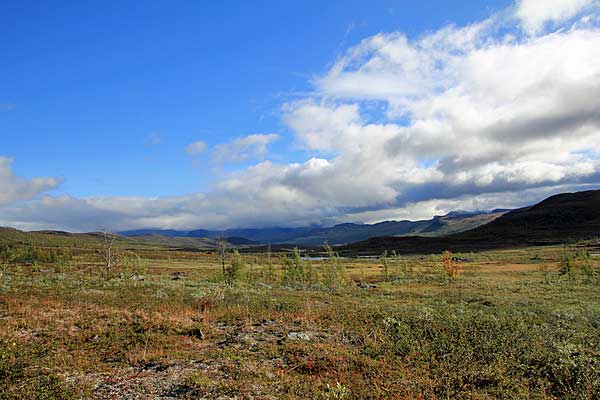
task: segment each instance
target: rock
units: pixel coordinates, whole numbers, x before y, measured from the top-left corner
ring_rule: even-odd
[[[187,272],[175,272],[171,274],[172,278],[172,280],[182,280],[186,279],[186,278],[188,274]]]
[[[202,340],[205,337],[203,333],[200,328],[192,328],[187,331],[186,335],[198,339]]]
[[[144,280],[144,276],[143,276],[139,274],[133,274],[130,278],[131,280],[136,281],[142,281]]]
[[[375,285],[370,284],[365,282],[361,282],[356,286],[362,289],[366,289],[377,288],[377,286]]]
[[[311,338],[307,333],[301,332],[291,332],[287,334],[287,338],[291,340],[302,341],[309,341],[312,339]]]
[[[452,261],[455,262],[470,262],[473,261],[469,259],[456,257],[452,257]]]
[[[272,286],[269,285],[261,282],[259,282],[258,285],[265,288],[270,289],[272,289]]]

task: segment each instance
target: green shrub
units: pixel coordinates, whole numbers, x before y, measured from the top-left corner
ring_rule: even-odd
[[[14,265],[21,264],[37,265],[38,264],[64,264],[72,259],[72,254],[70,250],[66,249],[55,249],[41,248],[29,245],[23,246],[10,246],[6,245],[0,248],[0,260],[1,262]]]
[[[129,274],[136,274],[143,275],[147,273],[147,267],[146,263],[137,253],[130,251],[123,253],[120,259],[119,265],[123,272]]]
[[[386,252],[385,250],[380,258],[380,259],[382,266],[384,278],[384,281],[389,281],[390,277],[390,258],[389,260],[387,249]]]
[[[584,278],[586,283],[600,283],[600,277],[598,272],[594,267],[589,253],[583,250],[577,250],[566,248],[565,247],[559,261],[559,274],[567,277],[568,282],[575,282],[579,274]]]
[[[333,293],[337,292],[346,285],[345,267],[343,263],[340,259],[337,253],[334,252],[332,247],[328,243],[324,243],[324,248],[327,254],[327,258],[324,262],[323,274],[323,285]]]
[[[231,263],[225,267],[225,283],[230,286],[235,285],[238,281],[240,277],[244,264],[240,254],[236,249],[232,255]]]
[[[551,283],[550,276],[550,270],[548,265],[544,263],[545,264],[541,264],[538,266],[538,270],[542,273],[544,279],[544,283],[546,284],[550,284]]]
[[[576,256],[573,251],[566,249],[562,253],[559,263],[559,274],[567,277],[568,281],[571,282],[575,280],[575,274],[576,264],[575,262]]]
[[[291,256],[286,255],[282,257],[283,272],[282,285],[293,288],[305,288],[308,282],[305,264],[300,255],[299,249],[295,247]]]
[[[24,359],[24,355],[20,352],[16,343],[12,341],[0,339],[0,400],[14,400],[18,399],[29,400],[60,400],[75,399],[76,397],[72,389],[66,385],[53,373],[47,370],[40,370],[26,363]]]
[[[396,265],[396,280],[398,281],[402,278],[413,278],[415,274],[414,266],[406,260],[402,260],[401,256],[394,251],[392,254],[392,258]]]
[[[543,393],[552,398],[593,399],[600,390],[600,360],[597,356],[598,344],[592,350],[586,342],[592,340],[594,331],[584,326],[573,326],[563,319],[553,322],[550,316],[543,322],[536,317],[497,309],[493,314],[485,310],[454,309],[440,310],[421,307],[406,307],[397,315],[383,319],[383,330],[388,339],[387,347],[383,352],[392,351],[398,356],[410,360],[416,364],[427,364],[430,368],[428,372],[435,385],[434,391],[437,396],[447,398],[462,398],[475,391],[479,393],[486,392],[492,396],[499,396],[506,391],[515,394],[516,387],[505,387],[506,382],[521,383],[520,388],[527,387],[532,391],[520,394],[526,398],[532,393]],[[573,330],[579,330],[577,337],[572,337]]]
[[[277,275],[274,267],[270,257],[266,260],[266,264],[263,268],[261,272],[262,272],[262,279],[266,280],[269,283],[274,283],[277,279]]]

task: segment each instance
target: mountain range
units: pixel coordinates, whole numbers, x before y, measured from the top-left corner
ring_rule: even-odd
[[[477,212],[455,211],[443,216],[437,216],[429,220],[411,221],[387,221],[374,224],[363,224],[349,223],[339,224],[332,227],[309,227],[287,228],[278,227],[247,229],[232,229],[220,231],[199,229],[187,231],[151,229],[144,229],[119,232],[123,236],[145,239],[163,237],[176,239],[181,242],[183,238],[200,238],[213,239],[222,236],[233,245],[279,244],[283,243],[308,246],[319,246],[326,242],[333,245],[347,244],[368,239],[373,237],[390,236],[410,236],[417,235],[431,237],[442,236],[465,231],[488,223],[501,216],[508,211],[499,209],[487,212]]]

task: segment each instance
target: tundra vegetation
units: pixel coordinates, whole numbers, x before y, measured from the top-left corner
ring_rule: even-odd
[[[0,246],[0,399],[262,398],[323,399],[453,398],[506,399],[538,398],[597,399],[600,387],[600,242],[587,242],[568,247],[544,247],[465,254],[399,255],[393,252],[372,258],[340,258],[332,247],[325,245],[323,260],[307,260],[300,248],[278,253],[240,253],[224,246],[215,250],[191,251],[112,240],[110,269],[107,265],[107,242],[101,236],[97,240],[32,243],[20,242]]]

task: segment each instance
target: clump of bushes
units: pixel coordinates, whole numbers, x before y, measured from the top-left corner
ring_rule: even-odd
[[[297,246],[290,254],[283,255],[278,259],[282,269],[276,269],[269,254],[264,265],[260,266],[258,260],[246,263],[238,251],[234,250],[230,255],[226,256],[223,271],[217,278],[228,286],[232,286],[243,281],[248,284],[264,287],[280,286],[284,288],[293,289],[328,290],[332,293],[336,293],[350,285],[346,275],[346,268],[339,255],[325,242],[324,247],[326,255],[317,269],[310,261],[303,259]]]
[[[17,399],[29,400],[36,399],[53,399],[60,400],[75,399],[77,397],[72,388],[65,384],[54,374],[46,370],[42,371],[38,368],[34,368],[25,361],[23,354],[17,343],[13,341],[0,339],[0,400]]]
[[[62,264],[72,260],[72,254],[70,250],[66,249],[56,249],[42,248],[29,245],[21,246],[12,246],[6,245],[1,247],[0,248],[0,260],[2,263],[15,265],[20,264],[32,265],[45,264]]]
[[[600,271],[594,266],[589,253],[583,250],[576,250],[565,248],[559,260],[559,275],[566,277],[569,282],[574,282],[581,276],[584,282],[590,284],[600,284]]]
[[[306,263],[301,257],[299,249],[296,247],[290,256],[283,256],[281,260],[283,268],[282,285],[288,287],[302,289],[309,287],[317,281],[314,269],[311,263]]]
[[[384,281],[389,281],[390,277],[390,259],[389,259],[387,250],[385,250],[380,258],[381,263],[384,277]]]
[[[462,268],[460,264],[454,260],[452,253],[449,251],[444,251],[442,255],[442,267],[444,271],[448,277],[451,282],[455,280],[459,277],[462,272]]]
[[[269,255],[264,265],[260,266],[258,260],[246,263],[238,251],[234,250],[230,255],[226,256],[223,270],[218,279],[228,286],[233,286],[243,281],[248,284],[264,287],[280,286],[284,288],[295,289],[307,289],[316,290],[325,289],[331,292],[335,293],[348,286],[348,281],[346,276],[345,265],[331,246],[325,243],[324,248],[327,255],[323,260],[322,264],[317,270],[312,263],[302,258],[300,251],[296,246],[290,254],[283,255],[278,259],[282,269],[277,271]]]
[[[597,332],[592,326],[563,320],[558,323],[550,314],[528,315],[497,308],[493,314],[486,310],[472,310],[463,308],[438,310],[421,307],[405,307],[402,311],[382,320],[382,329],[386,338],[376,352],[387,353],[391,352],[417,365],[428,365],[428,373],[435,397],[452,398],[469,397],[473,392],[484,393],[494,397],[510,392],[518,398],[544,397],[553,398],[594,399],[600,391],[600,359],[596,356],[600,349],[595,339]],[[579,332],[575,338],[571,333],[575,331]]]
[[[382,265],[383,279],[385,281],[393,281],[398,282],[402,279],[413,278],[415,271],[412,265],[402,259],[394,250],[390,256],[386,249],[379,259]]]
[[[118,261],[118,265],[123,273],[131,275],[132,274],[142,275],[146,274],[147,270],[147,265],[145,261],[136,253],[131,251],[127,251],[121,256]]]
[[[324,260],[323,277],[323,285],[333,293],[337,292],[346,286],[346,280],[345,267],[338,254],[334,252],[332,247],[328,243],[324,243],[324,248],[328,257]]]
[[[225,284],[231,286],[235,285],[238,281],[244,265],[241,256],[237,250],[235,250],[232,255],[231,262],[225,266],[224,274],[224,280]]]

